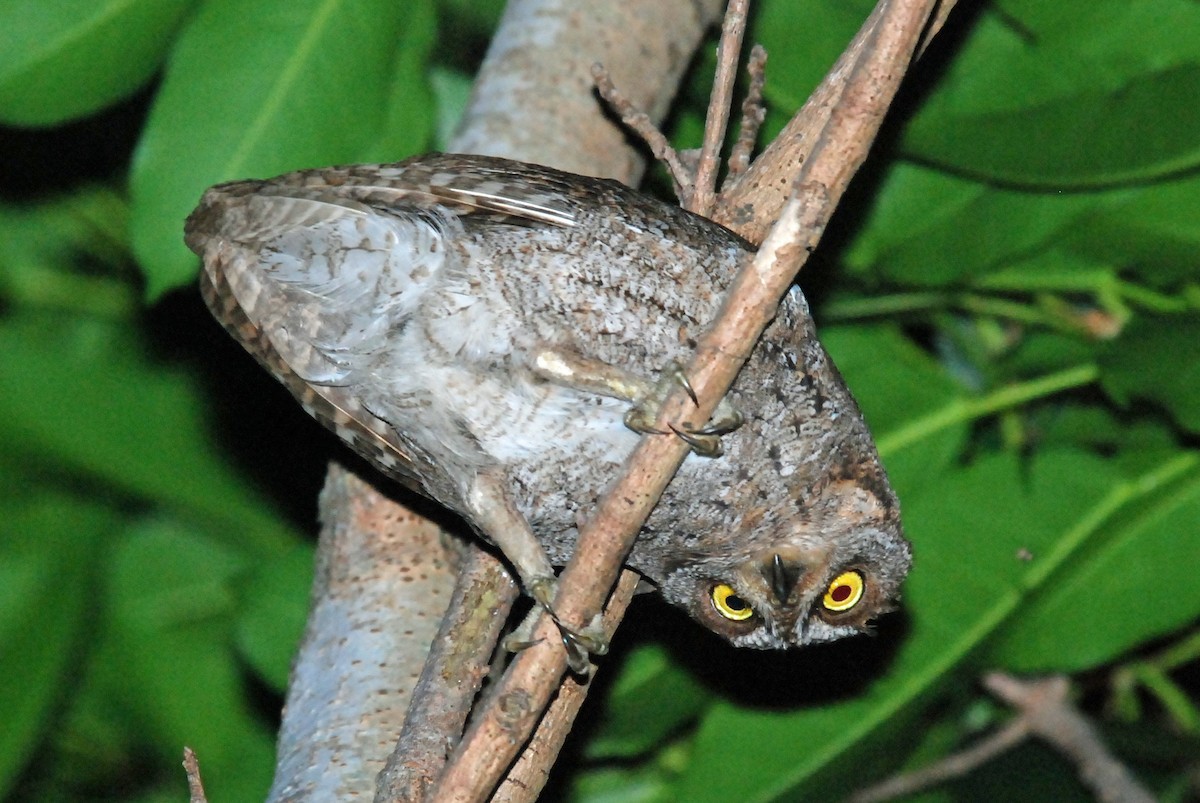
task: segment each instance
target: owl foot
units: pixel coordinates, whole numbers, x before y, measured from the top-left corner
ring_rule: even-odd
[[[658,381],[634,404],[624,417],[624,424],[637,433],[666,434],[654,427],[658,412],[665,400],[676,387],[683,387],[694,404],[699,404],[698,399],[682,367],[674,361],[661,373]],[[737,429],[744,421],[743,415],[726,400],[722,399],[709,422],[699,428],[685,422],[682,426],[669,425],[672,432],[686,442],[696,454],[706,457],[719,457],[724,452],[720,437]]]
[[[532,636],[543,609],[549,614],[557,627],[567,656],[568,665],[574,673],[586,676],[594,669],[590,659],[591,655],[602,656],[608,652],[608,643],[602,627],[600,614],[596,614],[588,625],[578,630],[569,627],[558,618],[551,605],[557,590],[557,580],[552,577],[537,577],[528,586],[529,595],[538,603],[539,608],[534,608],[516,629],[504,639],[503,646],[507,651],[516,652],[528,648],[539,641]]]
[[[670,434],[654,427],[657,414],[665,400],[676,387],[683,387],[693,402],[698,405],[698,399],[680,364],[672,361],[663,371],[656,382],[651,382],[632,372],[562,347],[547,347],[532,352],[530,366],[535,374],[547,381],[577,390],[626,400],[634,404],[624,417],[624,424],[634,431],[643,434]],[[720,436],[736,430],[743,422],[743,415],[723,398],[707,425],[697,426],[685,422],[682,426],[671,425],[671,431],[687,442],[698,455],[717,458],[723,452]]]

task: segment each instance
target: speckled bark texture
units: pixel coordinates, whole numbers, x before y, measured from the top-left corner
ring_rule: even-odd
[[[719,0],[657,0],[582,2],[575,0],[543,0],[510,4],[475,85],[464,121],[451,150],[499,156],[538,163],[577,173],[636,182],[645,166],[641,158],[628,144],[630,136],[617,123],[599,113],[590,71],[593,63],[604,63],[621,91],[655,121],[664,116],[702,35],[717,20],[724,3]]]
[[[409,692],[422,671],[423,655],[412,648],[414,642],[428,645],[447,604],[455,570],[441,544],[440,529],[382,496],[366,492],[363,482],[341,468],[332,467],[321,498],[322,508],[339,510],[340,518],[324,522],[315,581],[318,594],[314,599],[301,652],[295,661],[279,744],[276,779],[268,799],[275,801],[327,801],[368,800],[374,796],[376,774],[381,770],[403,722]],[[355,633],[370,633],[372,638],[352,638]]]

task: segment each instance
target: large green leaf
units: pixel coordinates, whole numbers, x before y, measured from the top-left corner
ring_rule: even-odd
[[[666,739],[683,725],[695,719],[708,704],[708,695],[698,681],[671,661],[667,652],[660,646],[652,645],[641,648],[626,659],[620,676],[606,698],[604,712],[595,735],[588,743],[587,752],[591,758],[629,757],[660,747]]]
[[[150,79],[170,47],[173,33],[195,0],[1,0],[0,5],[0,122],[18,125],[52,125],[96,111],[130,93]]]
[[[1200,432],[1200,314],[1185,316],[1154,318],[1142,317],[1134,321],[1106,350],[1101,361],[1103,386],[1119,403],[1127,404],[1134,399],[1147,399],[1165,408],[1180,426],[1192,432]]]
[[[1172,288],[1181,283],[1195,283],[1200,276],[1197,270],[1197,256],[1200,252],[1200,178],[1193,173],[1152,184],[1103,194],[1105,200],[1063,231],[1062,246],[1084,257],[1119,266],[1124,274],[1134,274],[1155,286]]]
[[[263,564],[243,583],[243,598],[236,631],[237,644],[241,653],[260,675],[280,692],[286,689],[291,665],[303,633],[309,608],[309,596],[313,581],[314,549],[310,544],[301,544],[286,553]]]
[[[899,163],[889,171],[861,232],[845,258],[856,272],[870,273],[895,283],[925,287],[942,286],[972,278],[1045,249],[1060,232],[1099,204],[1103,196],[1086,194],[1058,195],[996,188],[925,167]]]
[[[137,308],[137,294],[128,279],[128,252],[124,240],[127,230],[127,205],[112,190],[88,186],[69,194],[57,195],[34,204],[0,204],[0,228],[5,234],[4,248],[0,252],[0,296],[13,305],[74,310],[89,316],[108,318],[129,318]]]
[[[18,485],[10,478],[0,505],[4,523],[0,546],[0,679],[0,708],[4,713],[4,727],[0,729],[0,797],[5,799],[24,764],[40,745],[43,735],[53,727],[53,710],[69,693],[84,638],[94,625],[98,585],[96,557],[105,538],[121,526],[121,520],[112,510],[90,503],[77,496]]]
[[[122,707],[145,745],[164,763],[177,761],[184,745],[192,747],[200,758],[207,792],[230,801],[262,800],[271,777],[274,750],[270,724],[250,711],[241,664],[234,649],[233,626],[236,609],[235,579],[246,567],[242,557],[211,539],[168,520],[153,520],[131,530],[112,557],[103,638],[91,670],[97,691]]]
[[[1002,15],[984,12],[960,57],[905,131],[903,148],[920,159],[994,181],[1052,188],[1107,186],[1165,176],[1200,165],[1200,117],[1193,99],[1200,77],[1200,7],[1183,0],[1069,0],[1052,4],[1010,2]]]
[[[815,0],[801,3],[785,2],[764,3],[755,16],[752,41],[760,43],[769,54],[768,80],[765,89],[771,106],[789,114],[800,106],[832,65],[871,11],[872,3],[861,0]]]
[[[202,396],[196,383],[182,371],[150,360],[140,340],[121,325],[30,311],[0,319],[0,364],[4,364],[6,392],[0,395],[0,444],[8,453],[94,478],[151,503],[166,504],[204,518],[228,532],[228,538],[244,549],[271,553],[294,540],[291,533],[220,451],[211,435]]]
[[[132,173],[132,232],[135,251],[146,273],[150,296],[192,279],[197,262],[182,243],[182,224],[205,187],[225,179],[267,176],[287,170],[356,160],[381,137],[396,84],[396,43],[404,38],[408,14],[405,4],[382,0],[265,0],[251,4],[237,0],[209,0],[179,38],[138,148]]]
[[[962,447],[968,423],[965,416],[953,416],[964,400],[963,391],[939,364],[919,349],[891,324],[855,327],[830,327],[822,329],[821,337],[855,396],[876,439],[883,449],[883,459],[891,480],[905,500],[934,484]]]
[[[1092,531],[1079,530],[1080,548],[1044,582],[1028,609],[1005,630],[1002,637],[987,651],[992,663],[1010,670],[1024,672],[1074,672],[1113,660],[1133,646],[1182,628],[1200,616],[1200,583],[1196,583],[1196,557],[1200,555],[1200,454],[1161,453],[1159,467],[1128,481],[1115,483],[1108,499],[1115,514]],[[1053,487],[1070,482],[1068,477],[1043,477]]]

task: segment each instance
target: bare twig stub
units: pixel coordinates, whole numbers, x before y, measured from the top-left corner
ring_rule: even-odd
[[[728,125],[734,87],[746,25],[749,0],[730,0],[725,16],[717,52],[717,64],[705,122],[703,141],[698,158],[690,192],[681,200],[683,208],[710,218],[715,203],[717,174],[720,162],[720,151]]]
[[[951,755],[940,761],[916,771],[895,776],[876,785],[859,791],[847,798],[845,803],[876,803],[901,797],[965,775],[1027,738],[1029,731],[1026,722],[1018,719],[969,748]]]
[[[207,803],[207,799],[202,782],[198,760],[194,752],[188,747],[184,747],[182,765],[185,769],[189,793],[189,803]]]
[[[654,157],[664,164],[672,178],[677,198],[682,199],[688,194],[692,180],[691,174],[677,152],[648,115],[635,106],[615,85],[604,64],[593,64],[592,73],[598,93],[628,128],[634,132],[646,143]]]
[[[750,83],[742,107],[742,118],[739,128],[738,137],[732,149],[728,162],[727,187],[748,169],[759,131],[766,115],[763,99],[767,53],[765,49],[756,44],[751,50],[747,67]]]

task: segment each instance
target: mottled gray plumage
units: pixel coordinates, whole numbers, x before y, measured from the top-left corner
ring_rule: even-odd
[[[749,246],[731,233],[706,220],[613,183],[484,156],[434,155],[396,164],[328,168],[212,187],[187,222],[187,242],[204,260],[202,291],[215,316],[321,420],[389,475],[457,511],[502,549],[536,598],[552,600],[552,569],[571,556],[579,524],[639,437],[622,422],[632,402],[647,402],[659,373],[674,361],[685,363]],[[640,535],[627,562],[699,621],[736,644],[763,648],[825,641],[862,630],[873,616],[888,609],[911,562],[895,499],[857,406],[816,337],[804,297],[793,289],[727,398],[745,416],[745,425],[723,437],[724,457],[689,455]]]

